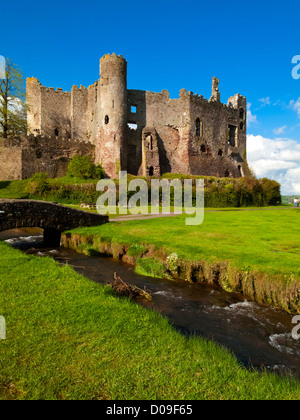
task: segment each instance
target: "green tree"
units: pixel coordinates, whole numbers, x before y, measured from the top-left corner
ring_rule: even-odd
[[[25,102],[25,91],[23,75],[21,70],[7,57],[4,67],[3,74],[1,74],[0,83],[0,136],[6,138],[13,135],[26,134],[27,130],[27,118],[26,120],[27,108]]]

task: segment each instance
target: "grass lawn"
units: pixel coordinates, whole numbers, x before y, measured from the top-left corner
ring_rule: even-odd
[[[252,372],[240,367],[235,358],[226,350],[200,338],[186,338],[173,329],[162,316],[127,300],[116,297],[109,288],[92,282],[77,274],[69,266],[61,267],[50,258],[42,259],[24,254],[0,242],[0,314],[5,316],[7,324],[7,340],[0,340],[0,399],[191,399],[300,399],[300,382],[265,373]],[[141,235],[142,231],[136,231],[132,234]]]
[[[108,240],[122,244],[144,243],[162,247],[169,253],[176,252],[180,258],[197,261],[205,260],[209,262],[228,261],[239,269],[246,270],[255,270],[271,274],[277,274],[291,276],[300,279],[300,210],[290,209],[262,209],[262,210],[234,212],[230,211],[206,213],[204,223],[199,226],[185,226],[185,216],[118,222],[98,227],[77,229],[74,233],[85,235],[98,235]]]

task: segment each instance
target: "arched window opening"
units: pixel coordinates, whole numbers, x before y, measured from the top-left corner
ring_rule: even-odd
[[[201,151],[202,153],[206,153],[207,150],[205,145],[203,145],[205,144],[201,145]]]
[[[220,149],[218,152],[218,156],[223,156],[223,151]]]
[[[109,122],[109,117],[107,114],[105,117],[105,124],[108,124]]]
[[[239,114],[240,113],[239,115],[241,119],[245,119],[244,118],[245,113],[243,108],[240,108]]]
[[[56,127],[55,132],[55,136],[58,137],[59,135],[59,131]]]
[[[154,169],[152,165],[149,169],[149,175],[151,178],[154,174]]]

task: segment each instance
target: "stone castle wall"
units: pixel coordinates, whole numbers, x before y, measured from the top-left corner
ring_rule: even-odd
[[[0,139],[0,180],[10,180],[27,179],[31,177],[36,173],[42,172],[47,173],[51,178],[62,177],[66,175],[69,162],[74,156],[78,155],[95,157],[94,146],[88,143],[80,142],[75,142],[71,140],[37,136],[30,136],[26,137],[19,137],[11,139]]]
[[[244,162],[246,150],[246,98],[238,94],[230,98],[227,104],[222,104],[218,78],[213,78],[212,95],[209,100],[182,89],[178,99],[170,99],[169,92],[165,90],[160,93],[127,89],[127,61],[121,56],[106,54],[100,61],[100,79],[88,88],[73,86],[71,92],[63,92],[61,88],[56,90],[42,86],[36,78],[27,79],[27,100],[29,107],[28,116],[29,132],[36,136],[47,136],[74,141],[84,142],[95,147],[95,162],[102,164],[108,175],[115,178],[121,168],[134,175],[160,175],[167,172],[235,177],[243,176],[246,169]]]

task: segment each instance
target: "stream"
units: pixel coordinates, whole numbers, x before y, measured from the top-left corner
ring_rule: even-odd
[[[212,286],[205,284],[192,284],[185,282],[177,282],[146,277],[136,274],[133,267],[107,257],[89,257],[71,250],[63,248],[53,249],[45,248],[41,229],[17,229],[12,231],[0,233],[0,240],[4,240],[13,247],[41,257],[49,256],[61,264],[68,264],[81,274],[93,281],[103,284],[111,282],[115,272],[124,280],[141,288],[145,287],[152,292],[153,301],[144,305],[156,310],[168,318],[171,324],[185,334],[193,334],[212,340],[233,352],[241,363],[246,366],[252,366],[259,369],[264,368],[280,373],[294,375],[300,378],[300,340],[292,339],[292,329],[296,326],[292,324],[292,316],[282,311],[258,304],[245,299],[242,295],[229,293],[216,286]]]

